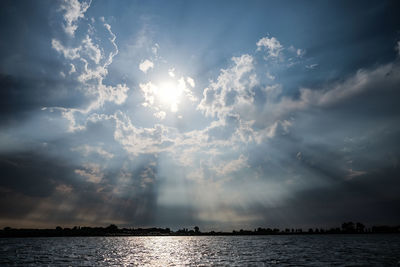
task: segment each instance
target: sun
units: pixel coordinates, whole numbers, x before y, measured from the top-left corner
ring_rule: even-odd
[[[160,102],[165,105],[169,106],[170,110],[173,112],[177,112],[178,108],[178,105],[181,99],[184,89],[181,85],[176,83],[177,82],[169,81],[164,81],[166,82],[161,82],[157,87],[155,94]]]

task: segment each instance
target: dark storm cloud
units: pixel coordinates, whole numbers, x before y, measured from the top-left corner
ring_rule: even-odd
[[[29,77],[6,75],[0,74],[0,124],[15,123],[20,123],[21,121],[33,116],[40,112],[43,107],[54,106],[77,107],[86,101],[82,98],[82,94],[76,90],[71,90],[69,89],[76,87],[76,83],[70,82],[62,82],[56,79],[52,79],[48,77]]]
[[[35,197],[24,195],[8,189],[0,188],[0,217],[4,219],[15,220],[23,220],[25,216],[37,206],[37,203],[42,199],[39,197]]]
[[[89,224],[118,222],[120,224],[127,222],[136,226],[151,225],[155,222],[157,183],[157,176],[155,164],[145,165],[146,159],[138,167],[124,168],[120,165],[104,171],[103,177],[99,183],[90,182],[75,172],[83,167],[71,164],[71,160],[65,157],[53,155],[46,150],[39,148],[33,151],[26,151],[4,154],[0,156],[0,172],[2,176],[0,180],[0,190],[3,194],[0,198],[1,218],[21,218],[35,211],[41,218],[37,222],[52,224],[60,223],[67,224],[77,224],[84,223]],[[73,209],[63,210],[63,205],[73,205]]]
[[[0,181],[0,186],[17,192],[23,194],[30,196],[46,197],[52,194],[55,188],[58,185],[62,183],[73,184],[77,182],[74,173],[74,166],[65,158],[46,154],[38,148],[31,151],[24,151],[12,152],[0,155],[0,171],[2,175],[2,179]]]
[[[315,227],[321,225],[339,226],[342,221],[350,220],[366,222],[370,224],[390,223],[394,224],[398,222],[400,218],[398,213],[400,206],[399,201],[400,199],[397,193],[400,187],[400,183],[398,180],[400,173],[399,169],[394,167],[388,167],[388,168],[377,170],[365,175],[361,175],[353,179],[339,181],[327,187],[316,188],[301,190],[295,193],[285,202],[281,205],[272,209],[274,212],[265,211],[265,220],[276,225],[283,219],[287,221],[289,226],[294,224],[298,226],[309,224],[313,222],[310,226]],[[275,219],[274,216],[281,216]]]

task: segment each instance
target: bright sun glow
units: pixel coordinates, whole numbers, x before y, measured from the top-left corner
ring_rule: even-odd
[[[157,88],[156,94],[160,102],[169,106],[172,112],[176,112],[178,109],[178,105],[181,99],[182,94],[184,90],[184,88],[179,84],[177,84],[173,82],[167,81],[169,82],[162,82]]]

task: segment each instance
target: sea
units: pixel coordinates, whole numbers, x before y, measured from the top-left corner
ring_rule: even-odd
[[[263,236],[156,236],[126,237],[61,237],[39,238],[0,238],[0,266],[7,266],[400,266],[400,234],[387,234],[349,235],[285,235]]]

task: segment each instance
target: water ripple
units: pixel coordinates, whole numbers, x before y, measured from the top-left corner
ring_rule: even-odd
[[[228,266],[362,266],[400,266],[400,235],[330,235],[328,236],[213,236],[175,237],[171,236],[149,237],[70,237],[48,238],[8,238],[0,239],[0,265],[9,266],[136,266],[206,266],[215,265]]]

